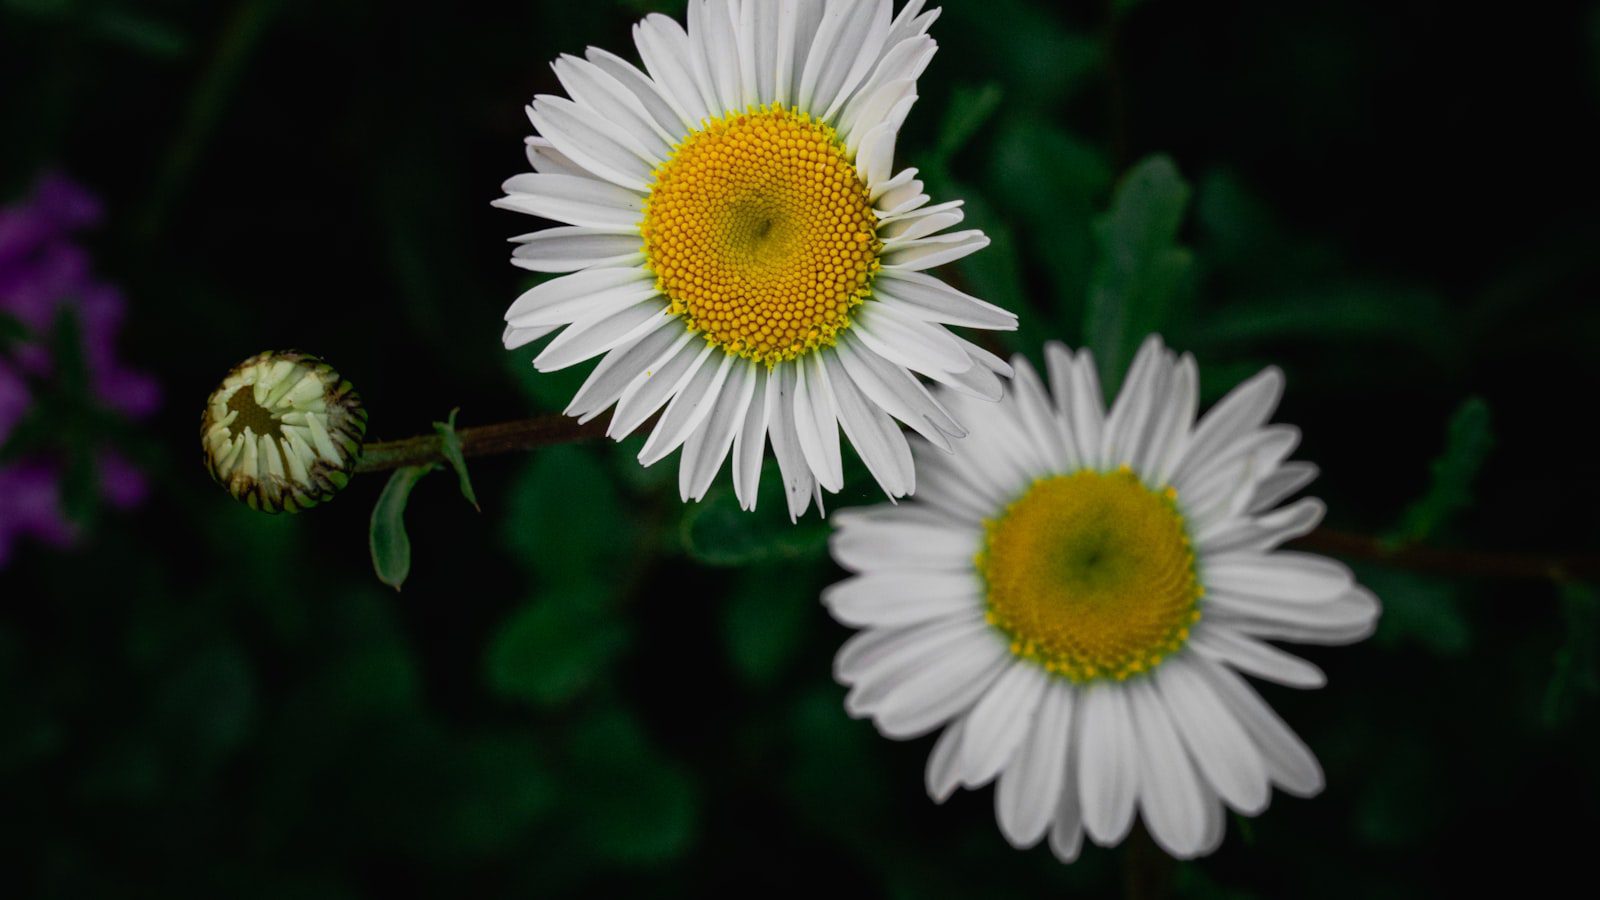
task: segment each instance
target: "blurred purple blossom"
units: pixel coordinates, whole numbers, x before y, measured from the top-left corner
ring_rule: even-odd
[[[43,450],[17,459],[3,454],[7,442],[31,410],[40,385],[47,386],[56,373],[52,333],[66,312],[73,317],[81,340],[81,355],[91,401],[104,409],[135,419],[150,415],[160,403],[159,385],[149,376],[123,366],[116,356],[116,341],[125,317],[126,302],[118,288],[95,279],[88,253],[73,240],[74,233],[98,224],[103,213],[99,200],[76,183],[58,174],[41,178],[26,201],[0,209],[0,312],[22,335],[0,344],[0,568],[9,560],[16,539],[27,536],[53,546],[70,545],[79,531],[65,514],[62,502],[62,462]],[[116,452],[103,448],[94,455],[100,498],[115,508],[128,508],[142,501],[147,492],[147,481],[139,470]]]

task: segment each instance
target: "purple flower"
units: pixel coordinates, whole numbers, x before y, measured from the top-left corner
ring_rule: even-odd
[[[76,325],[90,401],[111,412],[135,419],[154,413],[160,401],[159,387],[152,377],[124,366],[116,355],[116,341],[126,314],[126,300],[116,287],[95,279],[89,254],[73,240],[75,233],[99,223],[103,212],[97,197],[60,174],[42,177],[26,201],[0,209],[0,324],[8,326],[0,340],[0,567],[4,566],[17,539],[25,536],[53,546],[67,546],[77,537],[78,529],[66,516],[61,505],[62,462],[47,448],[30,448],[29,455],[18,459],[5,447],[42,394],[37,388],[57,376],[54,331],[67,314]],[[148,485],[142,473],[114,450],[104,448],[94,451],[100,498],[112,507],[126,509],[143,501]]]

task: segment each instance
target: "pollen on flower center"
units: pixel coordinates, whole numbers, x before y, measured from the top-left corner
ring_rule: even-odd
[[[1037,480],[1023,496],[985,524],[987,540],[976,561],[986,586],[989,623],[1011,638],[1011,651],[1075,682],[1107,678],[1120,680],[1151,669],[1183,645],[1200,614],[1198,603],[1203,594],[1189,537],[1173,491],[1154,492],[1126,468],[1111,472],[1084,471]]]
[[[683,141],[657,171],[641,225],[649,265],[672,310],[709,341],[732,354],[773,364],[831,344],[850,323],[852,311],[868,297],[881,248],[867,191],[833,128],[804,114],[776,105],[713,119]]]

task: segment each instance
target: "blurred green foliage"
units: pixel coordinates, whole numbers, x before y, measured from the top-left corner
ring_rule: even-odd
[[[845,716],[829,660],[848,632],[826,618],[817,593],[842,575],[828,560],[824,522],[789,523],[770,463],[756,513],[741,513],[725,480],[699,505],[678,502],[673,460],[641,470],[637,438],[454,464],[457,491],[421,472],[360,478],[334,503],[298,517],[261,517],[228,502],[196,466],[195,408],[229,366],[264,348],[295,345],[327,356],[363,388],[375,440],[453,431],[456,406],[478,423],[563,408],[588,368],[536,375],[530,349],[500,351],[500,315],[526,279],[506,263],[506,237],[534,226],[488,207],[501,180],[523,169],[526,99],[560,89],[547,62],[592,44],[624,52],[635,17],[683,2],[487,2],[422,10],[298,0],[2,0],[0,26],[0,197],[13,198],[45,167],[61,167],[103,194],[110,212],[95,264],[131,295],[125,357],[161,376],[171,400],[151,429],[114,436],[159,487],[140,512],[94,519],[73,551],[27,550],[0,574],[0,777],[9,896],[360,897],[389,891],[464,896],[699,896],[723,890],[929,898],[1116,894],[1127,854],[1090,849],[1073,867],[1004,844],[985,789],[932,806],[921,786],[929,739],[895,744]],[[1593,349],[1599,341],[1595,137],[1563,129],[1592,118],[1600,101],[1600,8],[1588,2],[1486,16],[1435,4],[1103,3],[949,0],[933,34],[942,42],[898,148],[938,199],[957,198],[994,243],[945,272],[960,288],[1019,312],[1019,331],[980,339],[1032,357],[1051,338],[1094,349],[1110,389],[1147,330],[1196,355],[1210,401],[1269,362],[1289,375],[1282,419],[1300,425],[1334,526],[1409,542],[1553,553],[1593,552],[1600,484],[1584,469]],[[1314,802],[1279,796],[1260,819],[1234,819],[1217,856],[1175,866],[1172,892],[1182,898],[1408,896],[1580,875],[1600,801],[1590,750],[1598,733],[1594,586],[1474,580],[1359,566],[1387,610],[1374,641],[1306,655],[1331,675],[1325,691],[1265,693],[1323,759],[1329,788]],[[852,460],[837,508],[880,501],[869,476]],[[44,427],[103,427],[54,399]]]

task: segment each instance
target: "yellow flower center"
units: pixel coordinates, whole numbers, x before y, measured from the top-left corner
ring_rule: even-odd
[[[641,225],[648,260],[660,290],[689,327],[729,353],[773,364],[830,344],[850,323],[851,312],[868,297],[881,248],[867,190],[833,128],[804,114],[775,105],[713,119],[683,141],[657,171]]]
[[[1198,603],[1203,593],[1187,531],[1171,487],[1159,493],[1149,489],[1125,467],[1113,472],[1084,471],[1039,479],[997,518],[985,521],[986,541],[975,562],[987,588],[988,621],[1012,640],[1011,651],[1077,683],[1106,678],[1119,680],[1150,670],[1183,645],[1200,614]]]

